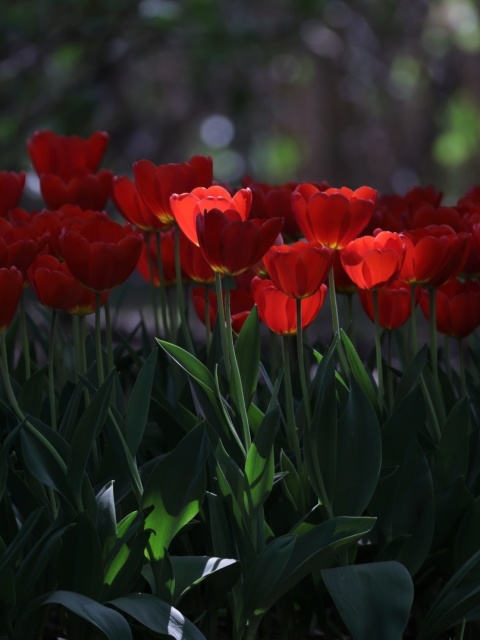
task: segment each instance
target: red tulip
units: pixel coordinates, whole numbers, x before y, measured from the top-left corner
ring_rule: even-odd
[[[349,243],[343,250],[340,256],[342,264],[347,274],[360,289],[375,289],[387,286],[396,279],[403,263],[405,252],[401,236],[391,232],[381,232],[374,236],[364,236]]]
[[[332,262],[332,253],[329,249],[312,245],[302,241],[299,241],[291,245],[277,245],[270,248],[265,255],[263,260],[270,278],[274,282],[275,286],[288,295],[295,298],[302,298],[310,296],[317,291],[326,278]]]
[[[153,283],[156,287],[160,286],[160,278],[158,268],[157,239],[154,235],[149,235],[148,244],[144,243],[137,268],[140,274],[146,281],[151,282],[151,269],[153,266]],[[174,284],[176,280],[175,265],[174,238],[174,228],[168,230],[160,233],[160,246],[164,281],[163,285],[168,286]]]
[[[321,191],[311,184],[300,184],[292,195],[292,207],[299,227],[309,242],[323,245],[335,249],[341,249],[358,236],[368,223],[373,215],[376,197],[376,191],[366,186],[353,191],[345,187],[340,189],[330,188],[325,191]]]
[[[254,300],[258,308],[260,318],[268,328],[277,333],[282,335],[295,334],[297,329],[296,322],[296,300],[280,291],[271,280],[262,279],[255,277],[252,281],[252,291]],[[313,322],[323,305],[327,292],[327,285],[321,285],[317,292],[308,298],[301,299],[301,324],[304,329]]]
[[[113,177],[112,172],[106,169],[102,169],[96,174],[91,173],[87,174],[79,174],[67,180],[53,174],[42,174],[40,177],[40,187],[43,199],[50,209],[55,209],[59,208],[63,205],[69,204],[76,205],[84,209],[90,209],[100,211],[104,209],[112,190],[112,181]]]
[[[378,308],[379,316],[379,325],[384,328],[391,330],[399,327],[405,323],[409,318],[411,314],[411,287],[398,280],[396,280],[388,286],[377,291]],[[360,301],[363,308],[370,320],[374,323],[374,314],[373,291],[363,289],[359,289],[358,292]]]
[[[0,334],[4,334],[13,320],[14,316],[22,294],[23,286],[23,277],[20,271],[14,267],[8,268],[0,268]]]
[[[171,208],[177,223],[182,231],[189,240],[195,244],[199,244],[197,234],[196,221],[198,214],[203,215],[205,211],[216,209],[220,211],[233,210],[237,211],[241,220],[246,220],[250,211],[251,201],[251,191],[248,189],[241,189],[232,196],[226,189],[215,184],[207,189],[201,187],[194,189],[189,193],[173,194],[170,199]]]
[[[464,282],[454,279],[438,287],[436,291],[436,327],[438,332],[452,337],[463,338],[472,333],[480,324],[480,283],[471,281]],[[430,319],[429,294],[427,290],[421,289],[419,300],[420,306],[426,318]]]
[[[37,175],[50,174],[59,177],[63,183],[67,183],[73,178],[77,176],[95,173],[99,166],[105,152],[109,139],[108,133],[101,131],[95,132],[86,140],[75,135],[71,136],[63,136],[50,131],[36,131],[27,144],[28,153]]]
[[[254,303],[252,293],[239,288],[230,291],[230,307],[232,330],[237,334],[240,332],[253,307]],[[192,300],[195,311],[201,322],[205,324],[205,287],[201,286],[192,288]],[[218,302],[214,290],[210,288],[208,291],[209,301],[209,316],[210,328],[212,329],[215,323],[218,311]]]
[[[252,193],[252,204],[250,218],[262,218],[281,217],[285,220],[282,232],[286,235],[292,238],[298,238],[301,234],[292,209],[291,196],[297,185],[296,183],[290,183],[280,186],[273,186],[262,183],[248,182],[244,181]]]
[[[411,230],[402,234],[402,238],[406,248],[405,260],[399,275],[399,279],[412,284],[420,284],[426,286],[438,287],[449,279],[460,273],[468,256],[469,244],[469,234],[465,232],[455,233],[452,228],[446,225],[431,225],[424,228]]]
[[[195,156],[186,163],[156,165],[147,160],[140,160],[133,165],[135,185],[141,197],[152,213],[159,219],[162,224],[172,225],[175,221],[170,204],[170,196],[175,193],[181,193],[188,192],[197,187],[207,187],[211,185],[213,174],[213,165],[211,157]]]
[[[143,245],[143,239],[140,233],[132,230],[128,224],[123,227],[112,221],[103,213],[92,214],[84,224],[78,227],[65,227],[60,237],[60,244],[63,255],[72,274],[86,287],[96,292],[103,292],[111,289],[119,285],[127,279],[134,269],[139,259]]]
[[[346,272],[341,261],[341,251],[332,251],[332,263],[334,275],[335,292],[342,294],[354,294],[357,290],[357,286],[352,280]]]
[[[181,231],[180,233],[180,259],[182,270],[185,276],[194,282],[207,284],[215,281],[215,273],[206,260],[201,249],[187,238]]]
[[[47,307],[77,315],[86,315],[95,312],[96,297],[94,292],[81,285],[72,275],[66,263],[51,255],[39,255],[33,262],[28,271],[28,279],[33,290],[40,303]],[[108,294],[104,294],[102,305]]]
[[[25,227],[12,227],[5,219],[1,219],[0,232],[0,267],[8,268],[14,266],[20,271],[25,279],[27,270],[41,248],[47,241],[47,237],[39,239],[31,230]]]
[[[141,230],[150,231],[162,231],[166,230],[166,225],[155,215],[152,212],[142,199],[134,182],[125,176],[114,177],[113,184],[112,198],[116,207],[126,220]]]
[[[228,275],[237,275],[253,267],[263,256],[273,243],[280,232],[283,222],[279,217],[266,220],[255,219],[251,220],[243,220],[238,212],[233,210],[222,211],[218,209],[206,210],[204,215],[199,214],[196,221],[198,241],[206,260],[214,271]]]
[[[0,172],[0,216],[4,216],[12,209],[16,207],[22,195],[25,182],[25,173],[4,172]]]

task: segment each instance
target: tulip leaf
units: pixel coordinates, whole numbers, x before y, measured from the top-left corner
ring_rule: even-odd
[[[171,561],[175,578],[174,602],[178,602],[178,600],[194,586],[217,574],[217,579],[220,578],[219,584],[225,596],[228,593],[241,574],[241,566],[238,560],[229,558],[225,558],[201,556],[172,556]],[[218,576],[219,572],[224,575]]]
[[[28,378],[22,388],[20,393],[18,402],[23,411],[40,419],[42,406],[46,367],[46,366],[37,371]]]
[[[274,411],[266,415],[256,435],[248,452],[245,467],[245,485],[244,494],[245,508],[251,517],[265,501],[270,493],[273,485],[274,473],[274,454],[273,449],[277,426],[278,426],[278,411]]]
[[[198,512],[204,497],[206,486],[205,464],[209,453],[208,441],[203,426],[200,425],[188,433],[172,451],[161,458],[152,471],[144,490],[140,507],[142,509],[153,506],[152,512],[147,516],[145,526],[153,531],[150,540],[151,552],[156,560],[162,560],[171,541],[181,528],[191,521]]]
[[[478,531],[480,531],[480,495],[475,500],[471,502],[464,514],[456,533],[454,545],[454,562],[455,568],[459,568],[464,563],[478,551]],[[480,572],[476,575],[480,576]],[[480,569],[480,563],[478,568]]]
[[[395,409],[403,399],[419,381],[427,361],[427,347],[425,344],[415,355],[400,380],[397,387],[394,404]]]
[[[145,627],[153,631],[167,636],[176,640],[206,640],[204,635],[187,619],[177,609],[153,595],[145,593],[134,593],[127,596],[114,599],[108,602],[128,615],[134,618]]]
[[[0,557],[0,581],[4,572],[10,570],[14,565],[24,546],[32,534],[34,529],[42,514],[43,510],[42,508],[38,508],[32,512],[22,525],[20,529],[8,547]]]
[[[114,481],[111,480],[99,491],[96,497],[97,508],[96,519],[96,528],[101,545],[104,546],[108,539],[113,539],[116,534],[116,519],[114,493]]]
[[[260,353],[260,332],[257,308],[255,304],[250,313],[241,330],[235,345],[235,351],[238,364],[245,402],[247,411],[257,387],[259,371]],[[232,376],[230,380],[230,393],[235,399],[235,387]]]
[[[460,476],[464,477],[467,471],[469,448],[469,433],[470,429],[469,410],[468,402],[467,398],[462,398],[454,405],[449,414],[442,432],[440,443],[435,455],[436,469],[437,476],[440,486],[445,487],[450,485]]]
[[[373,640],[398,640],[402,635],[408,622],[414,594],[413,583],[409,573],[402,564],[393,561],[323,569],[321,574],[327,588],[343,620],[354,638]]]
[[[139,373],[131,393],[125,419],[125,441],[132,456],[134,456],[142,439],[148,417],[152,388],[156,365],[158,349],[155,349],[146,360]]]
[[[166,352],[173,359],[188,373],[190,377],[198,383],[207,393],[210,396],[215,394],[215,385],[213,376],[206,366],[201,363],[197,358],[181,347],[157,338],[156,341]]]
[[[363,363],[357,353],[353,344],[345,332],[341,329],[340,331],[342,343],[345,349],[346,354],[353,376],[357,383],[366,395],[378,416],[379,410],[377,396],[375,389]]]

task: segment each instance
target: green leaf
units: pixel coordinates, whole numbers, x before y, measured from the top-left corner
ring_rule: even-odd
[[[96,521],[96,527],[101,546],[103,547],[108,540],[116,537],[116,518],[114,494],[114,481],[111,480],[99,491],[96,497],[97,506]]]
[[[27,518],[6,550],[0,558],[0,581],[4,572],[7,571],[13,567],[24,546],[30,537],[38,521],[42,514],[43,510],[42,508],[38,508]]]
[[[278,410],[266,415],[248,452],[245,467],[245,477],[244,500],[246,510],[252,516],[263,504],[269,495],[273,485],[274,473],[274,454],[273,449],[278,422]]]
[[[98,629],[110,640],[133,640],[132,634],[129,626],[125,618],[117,612],[106,606],[81,594],[62,590],[58,590],[36,601],[32,609],[43,605],[52,604],[57,604],[62,606],[74,613]]]
[[[3,571],[0,572],[0,612],[5,613],[5,612],[10,616],[15,608],[16,598],[16,590],[13,570],[9,567],[5,567]],[[2,558],[6,550],[5,543],[0,535],[0,559]]]
[[[457,569],[478,551],[478,533],[480,530],[480,495],[470,504],[463,517],[456,533],[454,547],[454,564]]]
[[[133,590],[137,583],[145,564],[145,552],[151,532],[147,530],[137,532],[135,535],[119,548],[118,552],[110,563],[105,573],[104,582],[104,587],[102,593],[102,600],[118,597]]]
[[[441,487],[446,487],[450,485],[459,477],[465,477],[467,471],[469,448],[469,433],[470,429],[469,410],[469,405],[466,397],[459,400],[454,406],[449,414],[442,432],[440,443],[435,455],[436,471],[438,481]]]
[[[366,395],[378,415],[380,414],[376,391],[369,376],[365,367],[357,353],[353,344],[345,332],[341,328],[340,332],[341,338],[352,373],[358,385]]]
[[[427,361],[427,347],[425,344],[415,355],[399,382],[396,392],[394,406],[395,409],[398,405],[411,390],[419,381]]]
[[[235,350],[241,379],[245,402],[247,411],[257,387],[259,371],[260,355],[260,331],[256,304],[252,309],[246,321],[241,330],[235,345]],[[236,391],[232,376],[230,380],[230,393],[234,400]]]
[[[40,418],[44,394],[44,390],[46,366],[37,371],[28,378],[22,388],[18,399],[19,405],[24,412],[34,416]]]
[[[72,492],[79,503],[80,501],[83,481],[83,477],[88,460],[90,456],[93,444],[96,438],[99,434],[106,420],[113,386],[114,377],[117,373],[113,370],[91,400],[85,411],[77,424],[74,436],[72,440],[67,472],[67,479]]]
[[[322,570],[321,574],[327,588],[342,618],[355,640],[399,640],[408,622],[414,594],[413,583],[409,573],[402,564],[392,561],[332,568]]]
[[[148,417],[150,401],[157,358],[158,349],[155,349],[146,360],[139,373],[131,394],[126,414],[125,423],[125,440],[132,456],[134,456],[142,439]]]
[[[205,636],[187,619],[176,609],[167,603],[150,594],[136,593],[110,601],[109,603],[135,619],[143,625],[154,632],[163,634],[176,640],[206,640]]]
[[[377,416],[367,396],[357,382],[353,378],[349,399],[345,410],[338,423],[337,436],[337,471],[332,506],[335,515],[343,515],[354,516],[361,515],[367,506],[375,490],[380,474],[382,455],[381,435]]]
[[[202,556],[171,556],[171,561],[175,577],[175,581],[174,602],[177,603],[180,598],[194,586],[213,576],[220,577],[220,582],[224,594],[228,593],[241,574],[241,566],[238,560],[234,559]],[[220,572],[223,576],[217,576]]]
[[[146,485],[140,507],[144,509],[153,506],[153,510],[146,520],[146,527],[152,529],[153,533],[150,540],[151,549],[155,559],[162,559],[172,540],[179,530],[189,522],[198,513],[205,493],[206,483],[205,465],[209,452],[208,441],[203,427],[199,426],[188,433],[181,441],[173,451],[161,458],[153,470]]]
[[[175,345],[157,338],[156,341],[189,375],[193,379],[206,391],[208,395],[215,395],[215,386],[214,379],[208,368],[204,365],[194,356],[184,349]]]

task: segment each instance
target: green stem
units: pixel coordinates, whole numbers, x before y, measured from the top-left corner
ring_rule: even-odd
[[[231,369],[227,333],[225,322],[225,311],[222,292],[221,274],[217,272],[215,274],[215,286],[217,301],[217,311],[220,331],[221,341],[226,373],[228,380],[230,377]]]
[[[25,301],[25,289],[23,289],[20,299],[20,312],[21,336],[25,367],[25,379],[29,378],[31,374],[31,364],[29,346],[27,326],[26,312]]]
[[[180,252],[180,230],[178,226],[175,226],[175,265],[176,281],[178,306],[180,317],[180,322],[185,342],[188,350],[191,354],[195,354],[195,353],[186,318],[185,304],[183,286],[181,273]]]
[[[101,293],[96,293],[95,322],[95,340],[96,352],[97,368],[98,384],[99,388],[104,381],[103,351],[102,348],[101,323],[100,315],[101,311]]]
[[[210,348],[211,336],[210,313],[210,288],[207,284],[204,287],[205,318],[205,327],[206,349],[208,354]]]
[[[432,370],[435,380],[438,380],[438,360],[437,341],[436,318],[436,289],[433,287],[429,287],[429,301],[430,323],[430,344],[431,354]]]
[[[105,322],[106,333],[107,351],[107,361],[108,373],[110,373],[114,368],[113,346],[112,339],[112,333],[110,312],[109,303],[109,299],[107,298],[104,304]]]
[[[329,280],[329,289],[334,336],[342,368],[345,374],[348,375],[349,371],[349,367],[341,339],[339,320],[338,310],[335,291],[334,273],[333,266],[329,270],[328,278]]]
[[[56,402],[55,397],[54,370],[54,362],[55,342],[56,328],[58,313],[54,308],[52,311],[50,330],[48,353],[48,383],[49,397],[51,421],[52,428],[56,431],[57,427]]]
[[[347,329],[347,334],[351,341],[355,347],[355,335],[354,324],[353,301],[353,295],[354,294],[350,293],[345,294],[347,310],[347,322],[348,320]]]
[[[458,341],[459,358],[460,372],[461,391],[462,397],[466,397],[467,395],[466,377],[465,358],[463,340],[459,338]]]
[[[393,333],[390,329],[387,334],[387,352],[388,362],[389,366],[387,370],[387,380],[388,406],[393,409],[394,397],[393,379],[392,364],[392,359],[393,361],[392,352],[392,339]]]
[[[157,259],[157,268],[159,279],[159,286],[160,302],[163,326],[166,339],[171,342],[174,338],[172,317],[169,313],[169,309],[166,291],[165,279],[163,265],[160,232],[155,232],[156,253]],[[177,270],[177,262],[176,247],[175,249],[175,263],[177,283],[178,283],[179,274]],[[180,284],[181,282],[181,269],[180,271]]]
[[[311,425],[311,413],[310,400],[308,390],[308,386],[304,359],[303,340],[302,315],[301,314],[301,298],[296,298],[296,326],[297,330],[296,334],[297,342],[297,352],[299,372],[304,406],[307,428]]]
[[[238,401],[243,431],[243,439],[246,452],[248,453],[251,443],[250,429],[242,383],[237,359],[234,346],[231,322],[230,297],[230,288],[227,283],[225,294],[225,311],[226,321],[227,347],[229,354],[231,366],[231,371]]]
[[[160,336],[160,329],[159,316],[158,303],[157,288],[155,284],[155,264],[150,249],[150,241],[152,236],[150,231],[144,231],[144,240],[148,265],[150,281],[151,294],[154,323],[155,336]]]
[[[284,365],[284,378],[285,394],[286,414],[287,436],[291,450],[295,453],[296,466],[299,476],[301,476],[302,459],[295,419],[295,415],[292,389],[290,363],[290,355],[287,340],[288,336],[282,336],[282,357]]]
[[[374,321],[375,325],[375,337],[376,359],[378,382],[378,402],[380,409],[383,407],[383,373],[382,354],[379,319],[378,298],[378,292],[375,288],[373,292]]]
[[[411,288],[411,309],[410,324],[412,344],[413,354],[414,356],[418,351],[418,333],[416,319],[416,285],[412,283]]]
[[[79,346],[80,364],[79,369],[81,373],[85,375],[87,371],[86,340],[86,316],[78,316],[78,336]],[[85,406],[88,406],[90,399],[90,394],[88,388],[84,384],[84,394]]]

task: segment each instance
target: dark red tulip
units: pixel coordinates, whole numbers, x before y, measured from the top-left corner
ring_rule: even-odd
[[[14,267],[8,268],[0,268],[0,334],[4,334],[12,322],[22,294],[23,286],[23,277],[20,271]]]
[[[96,174],[91,173],[87,174],[79,174],[71,178],[67,181],[56,175],[52,174],[42,174],[40,177],[40,187],[43,199],[50,209],[57,209],[64,205],[69,204],[76,205],[84,209],[90,209],[100,211],[104,209],[112,190],[112,184],[113,176],[112,172],[106,169],[102,169]]]
[[[142,199],[134,182],[125,176],[114,177],[113,184],[112,198],[116,207],[126,220],[141,230],[150,231],[166,231],[166,225],[155,215],[152,212]]]
[[[10,267],[15,266],[22,274],[25,279],[27,270],[43,245],[47,243],[47,237],[39,239],[31,229],[24,227],[13,227],[2,217],[0,227],[0,267]]]
[[[246,220],[249,214],[251,203],[251,191],[248,189],[241,189],[232,196],[224,187],[215,185],[208,188],[201,187],[194,189],[189,193],[173,194],[170,199],[170,204],[176,221],[182,231],[189,240],[195,244],[199,245],[197,234],[196,221],[198,214],[203,215],[205,211],[209,211],[215,209],[222,211],[233,210],[237,211],[242,221]]]
[[[296,298],[308,297],[317,291],[326,278],[332,262],[332,251],[325,247],[318,247],[302,241],[299,241],[291,245],[282,244],[271,247],[262,259],[270,278],[278,288],[287,295]]]
[[[384,328],[391,330],[402,326],[409,318],[411,314],[411,287],[407,284],[395,279],[389,286],[377,290],[377,294],[379,318],[379,325]],[[358,292],[360,301],[363,308],[370,320],[374,323],[374,314],[373,291],[363,289],[359,289]]]
[[[160,286],[160,279],[158,265],[157,240],[153,234],[148,237],[148,243],[144,243],[140,257],[137,265],[137,269],[143,278],[148,282],[152,282],[151,273],[153,267],[153,283],[156,287]],[[174,228],[160,233],[160,248],[164,281],[163,285],[168,286],[174,284],[176,280],[175,265],[174,236]]]
[[[207,284],[215,281],[215,273],[204,257],[203,251],[186,237],[181,231],[180,233],[180,260],[183,273],[188,279],[194,282]]]
[[[238,334],[241,330],[253,307],[254,303],[252,293],[238,287],[230,292],[230,307],[232,330]],[[201,286],[192,288],[192,300],[195,311],[201,322],[205,324],[206,317],[205,314],[206,307],[205,300],[205,286]],[[216,319],[218,311],[218,302],[214,289],[208,288],[209,304],[209,315],[210,329],[213,329]]]
[[[405,255],[405,251],[401,236],[391,232],[381,232],[374,236],[364,236],[350,242],[342,251],[340,256],[342,264],[347,274],[360,289],[375,289],[387,286],[396,279],[402,266]]]
[[[365,186],[353,191],[345,187],[340,189],[330,188],[325,191],[321,191],[311,184],[300,184],[292,195],[292,207],[299,227],[309,242],[323,245],[335,249],[341,249],[358,236],[369,222],[373,214],[377,192],[372,188]]]
[[[106,214],[98,213],[91,215],[87,221],[78,227],[73,226],[64,228],[60,237],[60,245],[65,260],[73,276],[79,280],[86,287],[96,292],[102,292],[112,289],[125,281],[133,271],[139,259],[143,245],[143,238],[141,234],[131,229],[130,225],[122,226],[110,220]]]
[[[454,278],[436,289],[436,327],[438,332],[452,337],[463,338],[472,333],[480,324],[480,286],[479,282],[469,281],[463,282]],[[420,306],[426,318],[430,319],[429,294],[428,290],[421,289],[419,300]]]
[[[262,218],[281,217],[285,220],[282,233],[291,238],[297,238],[302,236],[293,212],[291,201],[291,196],[297,185],[296,183],[289,183],[279,186],[274,186],[264,183],[256,183],[252,181],[244,181],[244,184],[252,191],[252,204],[250,218]]]
[[[296,300],[280,291],[271,280],[255,277],[252,281],[252,292],[255,303],[257,305],[260,318],[269,329],[278,334],[284,335],[295,334],[297,330]],[[313,322],[320,310],[325,300],[327,289],[326,285],[321,285],[317,292],[308,298],[301,299],[301,324],[304,329]]]
[[[152,213],[163,224],[172,225],[175,221],[170,204],[170,198],[172,194],[189,192],[197,187],[210,187],[213,177],[213,163],[210,157],[196,156],[185,163],[156,165],[147,160],[140,160],[133,165],[135,185],[141,197]]]
[[[47,130],[35,132],[28,142],[27,147],[30,158],[36,172],[40,176],[47,174],[58,176],[62,182],[67,183],[73,178],[80,175],[92,174],[96,172],[101,162],[107,147],[109,139],[108,133],[101,131],[94,132],[87,140],[75,135],[71,136],[60,135]]]
[[[282,228],[283,220],[279,218],[274,218],[266,220],[255,219],[251,220],[243,220],[238,212],[233,210],[222,211],[218,209],[213,209],[197,216],[196,224],[199,244],[207,261],[214,271],[227,275],[237,275],[253,267],[264,255],[274,242]]]
[[[16,207],[22,195],[26,177],[24,172],[19,173],[9,172],[0,172],[0,216],[3,217],[12,209]]]

